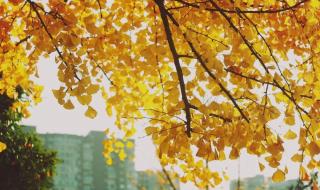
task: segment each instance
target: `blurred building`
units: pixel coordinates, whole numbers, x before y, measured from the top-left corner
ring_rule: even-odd
[[[54,190],[104,190],[108,189],[113,190],[136,190],[136,185],[133,185],[133,181],[136,181],[136,173],[134,167],[134,163],[133,159],[134,153],[134,149],[125,149],[128,158],[123,161],[119,160],[118,156],[112,154],[113,160],[113,164],[110,166],[106,164],[105,159],[102,153],[103,149],[102,141],[106,138],[104,132],[92,131],[86,136],[82,136],[61,134],[40,134],[44,142],[45,146],[51,149],[57,150],[58,154],[58,158],[62,161],[57,166],[56,173],[54,180]]]
[[[54,178],[54,185],[53,190],[170,190],[172,189],[163,172],[157,171],[136,171],[134,165],[134,147],[129,149],[124,144],[126,157],[122,162],[117,155],[112,154],[113,163],[111,166],[107,165],[103,153],[104,148],[102,143],[105,138],[105,132],[95,131],[91,131],[88,135],[84,136],[61,134],[38,134],[47,148],[57,151],[57,155],[60,160],[56,167]],[[36,128],[32,126],[23,126],[24,131],[32,133],[36,133]],[[171,177],[177,190],[180,189],[178,179]],[[133,144],[134,144],[134,140],[128,140]]]
[[[80,182],[82,179],[82,171],[81,166],[83,162],[81,157],[82,147],[82,136],[59,134],[40,134],[44,141],[44,145],[48,148],[55,150],[57,150],[57,156],[61,161],[61,163],[57,164],[56,170],[56,174],[54,178],[54,190],[78,190],[82,188]]]
[[[151,171],[138,171],[137,184],[138,190],[171,190],[172,188],[169,182],[166,178],[166,177],[163,172],[157,171],[159,172]],[[173,180],[174,185],[177,190],[180,189],[179,185],[179,181],[173,177],[171,177],[172,182]]]
[[[274,183],[270,178],[266,178],[262,175],[258,175],[253,177],[242,179],[241,180],[239,184],[238,180],[232,180],[230,184],[230,190],[239,190],[237,189],[246,190],[289,190],[294,187],[297,183],[297,180],[289,180],[279,183]],[[240,186],[240,188],[237,187]]]
[[[293,190],[298,188],[296,188],[297,184],[297,180],[289,180],[279,183],[275,183],[271,181],[273,180],[269,179],[268,188],[268,190]],[[305,190],[311,189],[309,188],[305,188]]]
[[[249,178],[241,179],[240,182],[237,180],[232,180],[230,184],[230,190],[237,190],[239,189],[238,186],[240,186],[240,189],[246,190],[265,190],[265,180],[264,176],[260,175],[257,175],[257,176]]]
[[[36,127],[35,126],[21,125],[23,131],[27,133],[36,133]]]
[[[132,181],[136,180],[136,175],[133,158],[134,154],[134,148],[129,149],[125,149],[128,158],[123,161],[120,161],[118,156],[114,154],[112,156],[113,160],[113,164],[111,166],[107,165],[102,153],[103,151],[103,147],[102,142],[105,138],[105,133],[96,131],[91,131],[87,136],[83,138],[82,149],[82,154],[83,162],[82,166],[83,176],[82,184],[83,190],[103,190],[107,189],[118,190],[136,190],[135,186],[132,183]]]

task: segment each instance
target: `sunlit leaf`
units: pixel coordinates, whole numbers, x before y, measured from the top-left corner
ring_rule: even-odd
[[[1,142],[0,143],[0,153],[4,151],[7,147],[5,143]]]
[[[87,111],[86,109],[85,116],[86,116],[92,119],[94,119],[97,115],[97,111],[90,106],[88,106]]]
[[[285,174],[282,170],[278,169],[277,169],[275,173],[273,173],[272,178],[273,182],[279,183],[280,182],[284,181],[285,179]]]

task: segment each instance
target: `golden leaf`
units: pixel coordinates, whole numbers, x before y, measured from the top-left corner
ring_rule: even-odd
[[[92,99],[92,96],[90,95],[84,95],[80,96],[77,96],[77,100],[83,105],[89,105]]]
[[[295,133],[291,130],[289,129],[285,135],[284,134],[284,138],[291,140],[296,138],[297,137],[296,133]]]
[[[7,147],[5,143],[1,142],[0,143],[0,152],[3,152]]]
[[[265,169],[265,166],[261,163],[259,161],[259,168],[261,172]]]
[[[94,93],[98,92],[99,88],[99,85],[95,85],[94,84],[90,85],[87,89],[87,93],[90,94],[96,94]]]
[[[297,154],[294,154],[291,158],[292,161],[297,162],[302,162],[303,158],[304,157],[300,154],[296,153]]]
[[[273,174],[272,178],[273,182],[279,183],[280,182],[284,181],[285,179],[285,174],[282,170],[278,169],[277,169],[275,173]]]
[[[145,130],[147,135],[150,135],[154,133],[158,132],[158,128],[156,127],[146,127]]]
[[[88,118],[94,119],[97,115],[97,111],[90,106],[88,106],[88,108],[85,113],[85,116],[90,117]]]
[[[74,106],[72,102],[70,101],[72,100],[69,100],[62,106],[66,109],[70,109],[68,110],[73,109],[74,109]]]
[[[239,156],[239,150],[237,148],[233,147],[230,153],[229,158],[232,160],[237,159]]]

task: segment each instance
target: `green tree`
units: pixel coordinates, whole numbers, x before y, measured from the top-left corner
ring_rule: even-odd
[[[0,189],[7,190],[20,190],[22,189],[27,190],[50,189],[52,186],[52,177],[56,162],[57,163],[56,152],[45,149],[38,136],[34,133],[24,131],[22,126],[18,125],[18,123],[21,119],[22,114],[9,109],[9,108],[16,100],[1,94],[0,99],[1,110],[0,111],[1,120],[0,118],[0,142],[3,142],[8,148],[4,150],[0,153]],[[21,90],[17,100],[22,98],[23,94]]]

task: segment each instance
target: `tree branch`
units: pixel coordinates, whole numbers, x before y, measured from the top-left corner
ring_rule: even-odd
[[[187,37],[185,33],[183,35],[191,50],[195,56],[196,58],[204,69],[209,75],[218,85],[220,88],[227,96],[232,102],[243,118],[249,123],[250,121],[249,119],[244,113],[236,101],[228,90],[228,89],[223,86],[223,85],[217,78],[210,70],[207,66],[205,62],[202,58],[198,51],[195,48],[191,41],[187,39]],[[179,24],[170,13],[167,13],[174,24],[178,27],[179,27]]]
[[[34,1],[28,0],[26,1],[29,3],[33,10],[36,14],[42,26],[44,27],[45,31],[49,37],[56,51],[64,64],[68,67],[69,65],[65,60],[63,56],[61,51],[60,51],[58,47],[55,43],[55,41],[52,35],[48,29],[44,21],[41,16],[36,7],[37,7],[36,3],[32,2]],[[77,75],[76,71],[74,69],[74,77],[79,81],[81,80]]]
[[[302,0],[294,5],[290,6],[283,7],[279,9],[255,10],[241,10],[241,13],[247,13],[258,14],[262,14],[279,13],[295,9],[307,2],[309,0]],[[227,13],[236,14],[237,12],[237,10],[232,10],[220,8],[205,8],[205,10],[213,12],[219,12],[221,11]],[[190,7],[197,8],[199,9],[200,7],[199,5],[192,3],[187,2],[182,0],[174,0],[176,1],[184,5],[185,6],[177,7],[178,8],[186,8]],[[174,9],[174,7],[169,8],[172,9]]]
[[[177,189],[174,184],[170,176],[164,167],[162,167],[162,170],[166,177],[169,182],[170,186],[171,186],[172,190],[177,190]]]
[[[179,59],[179,56],[175,47],[167,16],[166,10],[164,4],[164,0],[155,0],[155,1],[159,8],[166,35],[170,50],[172,54],[179,81],[179,84],[183,102],[184,102],[186,118],[186,132],[188,137],[191,137],[191,130],[192,132],[191,125],[191,115],[189,102],[186,93],[186,88],[185,86],[183,74]]]

